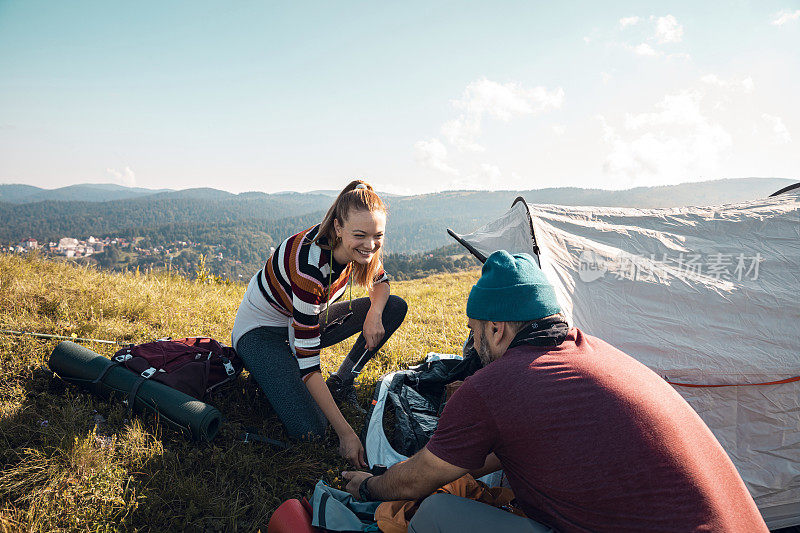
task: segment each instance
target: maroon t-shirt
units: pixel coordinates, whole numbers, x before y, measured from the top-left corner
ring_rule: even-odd
[[[450,464],[471,470],[481,467],[490,451],[498,455],[518,502],[529,517],[563,531],[740,531],[749,533],[768,530],[756,506],[729,457],[700,417],[669,384],[642,364],[603,341],[573,328],[564,343],[555,348],[517,346],[467,379],[448,402],[427,449]]]

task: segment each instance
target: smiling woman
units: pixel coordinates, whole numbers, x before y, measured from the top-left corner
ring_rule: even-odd
[[[283,422],[291,438],[322,437],[329,421],[339,437],[341,455],[355,466],[366,466],[361,442],[336,405],[345,400],[359,408],[353,385],[354,377],[402,323],[408,307],[402,299],[389,293],[388,278],[382,267],[381,255],[386,223],[386,207],[372,187],[357,179],[343,189],[320,224],[290,237],[280,244],[263,267],[252,279],[238,310],[232,334],[232,344]],[[320,371],[320,350],[340,342],[360,332],[353,347],[337,372],[323,382]],[[369,296],[344,303],[333,303],[342,296],[351,282],[368,288]]]

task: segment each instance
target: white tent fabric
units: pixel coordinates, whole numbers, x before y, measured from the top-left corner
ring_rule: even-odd
[[[729,385],[718,387],[674,386],[706,422],[730,456],[771,528],[800,524],[800,381],[763,385],[800,376],[800,196],[793,192],[769,198],[722,206],[651,209],[572,207],[516,203],[506,215],[462,239],[486,256],[498,249],[532,253],[534,246],[529,233],[532,224],[542,269],[553,284],[570,323],[611,343],[650,367],[669,382],[690,385]]]

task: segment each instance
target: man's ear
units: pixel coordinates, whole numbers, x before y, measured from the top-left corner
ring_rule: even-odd
[[[499,343],[503,336],[507,325],[505,322],[497,322],[489,321],[489,328],[487,328],[495,343]]]

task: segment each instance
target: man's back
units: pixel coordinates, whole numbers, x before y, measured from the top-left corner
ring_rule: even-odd
[[[492,451],[499,457],[516,496],[528,516],[564,531],[766,531],[762,518],[734,466],[708,428],[686,402],[657,375],[627,355],[600,340],[572,328],[565,342],[556,348],[517,346],[467,380],[448,404],[428,449],[441,459],[470,470],[482,465],[485,454]]]

